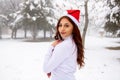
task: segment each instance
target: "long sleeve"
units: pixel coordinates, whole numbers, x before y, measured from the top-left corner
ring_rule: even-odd
[[[50,45],[45,56],[44,61],[43,68],[45,71],[45,67],[48,63],[50,58],[51,58],[54,48],[54,47]]]
[[[44,65],[44,72],[48,73],[52,71],[53,70],[58,66],[69,56],[72,51],[70,46],[67,44],[61,44],[57,46],[56,46],[53,52],[52,51],[52,55],[51,56],[49,52],[49,55],[45,55],[47,56],[44,58],[48,60],[45,60]]]

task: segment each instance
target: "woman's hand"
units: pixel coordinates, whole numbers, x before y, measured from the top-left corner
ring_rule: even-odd
[[[53,48],[54,47],[62,41],[60,40],[55,40],[52,44]]]
[[[49,73],[47,73],[48,78],[50,78],[51,74],[51,72]]]

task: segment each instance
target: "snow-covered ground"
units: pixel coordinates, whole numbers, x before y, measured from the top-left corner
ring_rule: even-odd
[[[44,72],[43,73],[42,67],[44,56],[45,53],[47,49],[51,42],[24,42],[21,40],[5,39],[7,40],[0,40],[0,80],[49,80]],[[88,36],[90,37],[86,37],[85,58],[85,67],[82,68],[75,73],[76,79],[77,80],[120,80],[120,50],[111,50],[104,48],[107,47],[116,47],[120,46],[120,43],[117,42],[120,40],[120,38],[106,38],[96,37],[92,37]]]

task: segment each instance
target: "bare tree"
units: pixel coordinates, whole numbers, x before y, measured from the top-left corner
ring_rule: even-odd
[[[0,39],[2,38],[1,34],[2,36],[2,31],[0,26]]]
[[[88,16],[88,0],[85,0],[85,6],[84,4],[85,14],[85,23],[82,36],[83,44],[84,47],[85,45],[85,38],[88,26],[89,21]]]

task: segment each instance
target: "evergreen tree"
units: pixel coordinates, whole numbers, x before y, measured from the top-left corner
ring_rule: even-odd
[[[114,0],[113,2],[108,0],[107,3],[108,1],[108,6],[109,6],[111,10],[111,14],[110,12],[106,17],[107,21],[104,28],[105,28],[106,32],[108,32],[112,33],[112,36],[115,36],[120,34],[120,33],[117,32],[120,32],[120,0]]]
[[[2,37],[2,31],[3,33],[2,28],[7,26],[7,22],[8,20],[7,16],[4,15],[0,15],[0,40]]]
[[[38,35],[38,30],[44,30],[44,33],[46,33],[46,30],[49,30],[53,27],[49,25],[53,25],[49,23],[49,20],[53,19],[52,18],[53,14],[51,14],[52,6],[51,2],[48,0],[26,0],[26,1],[20,4],[21,9],[20,11],[22,16],[23,14],[23,22],[22,20],[24,27],[25,31],[27,27],[28,28],[29,28],[32,34],[33,39],[36,39],[37,33]],[[48,17],[52,19],[47,20],[49,19],[47,19]],[[46,37],[46,35],[43,36]]]

